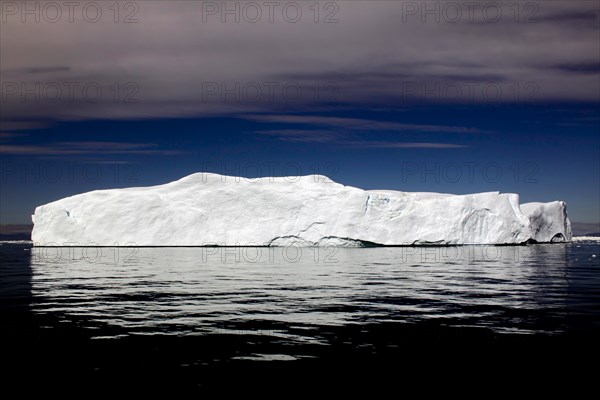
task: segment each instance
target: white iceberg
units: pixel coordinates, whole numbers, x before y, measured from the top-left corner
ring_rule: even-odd
[[[538,242],[544,243],[549,242],[560,242],[571,241],[572,237],[570,222],[567,215],[565,202],[560,201],[545,203],[534,202],[521,205],[521,211],[529,217],[530,223],[530,228],[532,231],[532,239]]]
[[[336,183],[321,175],[294,177],[268,177],[253,180],[207,173],[197,173],[167,184],[158,186],[94,191],[65,198],[36,208],[33,220],[32,240],[36,246],[233,246],[338,245],[342,246],[387,245],[520,244],[530,242],[570,241],[572,236],[564,202],[519,204],[519,195],[495,192],[461,195],[375,190],[365,190]]]

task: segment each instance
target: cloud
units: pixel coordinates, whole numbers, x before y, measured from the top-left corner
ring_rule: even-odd
[[[329,143],[341,139],[342,135],[340,133],[324,130],[312,130],[290,129],[286,129],[284,130],[260,130],[251,132],[256,134],[276,138],[283,141],[293,142],[316,143]]]
[[[52,73],[57,72],[67,72],[71,70],[71,68],[66,66],[56,66],[54,67],[37,67],[26,69],[26,72],[32,74]]]
[[[10,132],[6,132],[0,131],[0,141],[6,141],[10,139],[13,139],[18,137],[22,137],[26,136],[26,134],[20,133]]]
[[[146,143],[96,142],[57,142],[41,146],[39,145],[15,144],[0,144],[0,153],[8,155],[112,155],[125,154],[134,155],[177,155],[182,153],[180,151],[153,149],[158,145]]]
[[[54,23],[46,21],[21,23],[21,15],[4,15],[8,20],[2,24],[0,69],[2,84],[19,84],[2,93],[2,119],[39,118],[51,120],[183,117],[261,112],[295,112],[299,109],[318,111],[333,104],[351,107],[412,106],[415,101],[432,100],[438,103],[479,103],[487,101],[485,87],[498,84],[503,94],[493,102],[515,102],[515,89],[531,83],[538,86],[533,101],[598,101],[598,74],[592,70],[597,63],[599,39],[598,3],[586,1],[493,2],[502,8],[502,18],[496,22],[485,20],[481,8],[475,8],[475,21],[468,20],[469,12],[463,8],[461,21],[451,22],[444,13],[438,22],[431,14],[423,23],[421,12],[410,16],[404,7],[407,2],[373,1],[353,1],[335,2],[339,9],[334,16],[338,23],[323,23],[324,9],[317,24],[308,3],[300,2],[304,16],[296,23],[286,22],[279,7],[275,13],[275,21],[269,23],[267,10],[263,10],[263,19],[255,24],[230,15],[225,23],[220,22],[222,15],[203,15],[203,2],[174,1],[168,2],[138,2],[137,23],[115,23],[112,12],[105,8],[102,19],[94,24],[84,21],[80,6],[74,14],[75,22],[68,22],[69,10],[63,9],[63,19]],[[86,101],[83,91],[86,85],[96,85],[103,90],[97,101]],[[63,97],[56,101],[44,96],[58,86]],[[249,95],[256,84],[265,92],[257,99]],[[74,100],[68,97],[68,84],[78,84]],[[22,89],[38,91],[40,100],[24,94]],[[239,98],[234,101],[226,93],[232,89]],[[271,97],[267,91],[272,83],[277,85]],[[298,89],[303,93],[297,98],[289,94]],[[422,2],[408,2],[422,8]],[[444,2],[433,2],[441,8]]]
[[[252,133],[276,139],[282,141],[300,143],[332,145],[346,147],[366,149],[390,149],[394,148],[431,149],[457,149],[471,147],[466,145],[449,143],[421,142],[386,141],[368,140],[362,138],[360,132],[347,132],[319,130],[285,129],[283,130],[259,130]]]
[[[540,19],[542,21],[548,23],[548,22],[552,23],[557,22],[564,23],[572,25],[577,24],[579,25],[586,22],[591,23],[588,27],[590,28],[597,27],[598,21],[600,17],[600,13],[598,9],[594,9],[590,8],[589,1],[588,4],[581,4],[581,6],[585,7],[587,6],[588,10],[568,10],[561,13],[554,13],[547,15]]]
[[[574,63],[560,64],[552,67],[561,71],[577,73],[586,74],[596,74],[600,73],[600,61],[594,61],[590,62]]]
[[[343,144],[345,145],[363,148],[382,149],[398,148],[417,149],[458,149],[471,147],[467,145],[446,143],[415,142],[402,142],[380,141],[350,141]]]
[[[470,127],[418,124],[409,124],[386,121],[351,118],[321,116],[309,115],[246,115],[241,118],[253,121],[271,123],[304,124],[344,129],[354,131],[384,131],[407,132],[448,133],[462,133],[475,134],[488,133],[488,131]]]
[[[15,131],[30,130],[43,129],[49,127],[51,124],[47,122],[29,121],[14,121],[6,119],[0,119],[0,132]]]

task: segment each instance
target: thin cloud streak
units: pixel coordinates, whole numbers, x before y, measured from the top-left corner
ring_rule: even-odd
[[[255,131],[254,133],[274,138],[281,141],[298,143],[329,144],[339,146],[374,149],[408,148],[417,149],[457,149],[471,147],[467,145],[447,143],[417,142],[383,141],[378,141],[353,139],[356,135],[351,134],[345,135],[338,132],[303,130],[274,130],[270,131]]]
[[[332,117],[308,115],[246,115],[241,118],[259,122],[273,123],[304,124],[341,128],[358,131],[362,130],[367,131],[367,130],[407,132],[406,131],[436,133],[434,132],[447,133],[467,133],[474,134],[489,133],[489,131],[469,127],[436,125],[408,124],[393,122],[351,118]]]
[[[342,138],[344,136],[339,133],[325,130],[302,130],[289,129],[285,130],[261,130],[252,132],[252,133],[264,136],[272,137],[283,141],[313,143],[328,143]]]
[[[143,143],[128,143],[106,142],[61,142],[57,143],[52,143],[44,146],[32,145],[26,145],[4,144],[0,145],[0,153],[7,155],[96,155],[100,154],[107,155],[115,154],[144,155],[178,155],[183,153],[181,151],[152,149],[158,145]]]
[[[12,121],[4,119],[0,119],[0,132],[20,131],[27,130],[34,130],[48,128],[51,124],[46,122],[28,121]]]
[[[441,143],[419,142],[396,142],[384,141],[380,142],[374,141],[355,141],[353,142],[347,142],[343,145],[365,148],[377,149],[396,148],[419,149],[456,149],[469,148],[470,146],[461,144]]]

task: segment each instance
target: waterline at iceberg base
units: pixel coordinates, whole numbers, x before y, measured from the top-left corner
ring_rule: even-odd
[[[518,194],[491,192],[463,195],[383,190],[365,190],[340,184],[320,175],[249,179],[206,173],[197,173],[167,184],[157,186],[93,191],[69,197],[37,207],[32,218],[34,224],[32,240],[36,246],[277,246],[295,245],[308,246],[418,245],[513,244],[562,242],[571,240],[572,234],[565,201],[519,204]]]

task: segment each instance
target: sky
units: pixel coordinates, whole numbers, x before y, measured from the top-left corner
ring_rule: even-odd
[[[246,177],[321,174],[343,184],[369,189],[463,193],[494,191],[519,193],[522,202],[566,200],[571,221],[600,222],[600,3],[596,1],[497,1],[493,2],[397,1],[274,2],[222,1],[39,2],[5,1],[0,3],[0,224],[27,224],[36,206],[89,190],[162,184],[199,171]]]

